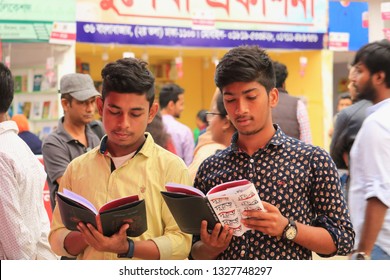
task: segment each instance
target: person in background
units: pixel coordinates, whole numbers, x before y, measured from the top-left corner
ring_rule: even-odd
[[[348,195],[352,221],[356,232],[356,239],[355,252],[351,255],[351,259],[361,259],[390,260],[390,171],[390,61],[390,42],[386,39],[370,43],[360,48],[356,54],[352,65],[356,69],[352,78],[353,85],[356,89],[359,98],[371,101],[374,105],[367,109],[367,116],[358,132],[350,153],[350,172],[351,178]]]
[[[349,92],[348,93],[344,93],[339,96],[336,110],[336,114],[334,115],[332,124],[333,124],[328,133],[329,137],[332,137],[333,135],[334,127],[337,119],[338,113],[342,111],[344,109],[352,105],[352,98]]]
[[[223,97],[218,89],[216,95],[213,99],[211,108],[210,112],[206,112],[207,119],[208,123],[208,129],[211,135],[211,141],[197,148],[194,154],[194,159],[189,168],[189,172],[192,180],[194,181],[197,172],[200,165],[205,159],[219,151],[224,149],[231,144],[230,143],[232,136],[236,130],[235,128],[229,119],[223,103]]]
[[[175,154],[176,154],[175,146],[174,145],[170,134],[168,133],[167,132],[165,127],[162,121],[162,116],[160,111],[158,111],[156,115],[152,121],[147,126],[146,131],[150,133],[152,135],[155,142],[157,144],[171,152]]]
[[[351,66],[349,70],[349,81],[348,88],[351,98],[354,103],[346,108],[340,111],[337,115],[330,147],[330,154],[338,169],[340,174],[342,185],[344,186],[346,196],[348,193],[349,171],[349,154],[352,146],[356,138],[356,136],[361,127],[363,122],[366,117],[366,109],[373,104],[367,100],[360,99],[352,82],[355,71],[355,67]]]
[[[199,136],[206,132],[206,127],[207,129],[208,123],[206,117],[207,110],[201,109],[203,110],[198,111],[197,115],[196,116],[196,127],[193,131],[195,146],[197,145]]]
[[[147,126],[153,119],[158,111],[158,105],[154,100],[154,78],[152,74],[146,67],[146,62],[133,58],[125,58],[107,64],[102,71],[103,84],[102,97],[97,99],[97,104],[106,133],[99,146],[72,161],[62,178],[59,190],[68,189],[88,199],[95,207],[99,208],[108,201],[131,195],[136,195],[145,201],[148,227],[147,231],[138,237],[127,238],[126,231],[130,224],[123,224],[118,232],[109,237],[103,235],[94,227],[90,224],[78,223],[78,231],[70,231],[63,225],[58,207],[54,211],[49,241],[54,253],[80,259],[117,259],[122,258],[133,259],[184,259],[188,256],[191,245],[191,235],[182,233],[159,193],[165,189],[165,183],[172,182],[186,185],[190,185],[188,170],[182,159],[166,150],[155,143],[151,134],[145,132]]]
[[[18,128],[15,122],[8,119],[7,112],[10,106],[14,96],[14,86],[12,74],[6,65],[0,62],[0,175],[0,203],[1,207],[0,216],[0,260],[25,260],[48,259],[58,259],[56,255],[51,251],[47,240],[50,226],[48,216],[45,209],[43,199],[43,191],[46,175],[42,165],[25,142],[18,135]]]
[[[75,158],[85,153],[98,145],[100,140],[88,125],[93,119],[96,97],[100,95],[96,90],[92,79],[88,74],[72,73],[63,76],[60,81],[61,104],[65,115],[59,120],[57,129],[50,134],[44,139],[42,149],[43,158],[45,169],[48,175],[47,179],[50,192],[50,199],[52,210],[55,208],[55,195],[62,177],[69,163]]]
[[[202,221],[200,228],[200,236],[194,236],[191,257],[195,259],[222,259],[226,260],[245,259],[312,259],[312,251],[323,257],[349,254],[354,244],[354,233],[347,206],[342,192],[336,167],[328,153],[321,148],[310,145],[287,135],[272,121],[272,109],[278,104],[278,91],[275,87],[275,77],[271,59],[265,51],[257,46],[241,46],[232,49],[223,56],[216,68],[215,81],[223,96],[224,105],[229,118],[237,130],[228,148],[206,159],[200,166],[194,182],[195,187],[206,193],[215,185],[235,180],[246,179],[255,184],[266,211],[258,210],[247,210],[242,213],[246,218],[240,221],[247,227],[251,229],[239,237],[233,235],[233,229],[217,223],[210,234],[207,229],[207,221]]]
[[[159,100],[163,121],[168,133],[171,135],[175,148],[177,155],[183,159],[187,166],[189,166],[193,159],[194,146],[194,140],[192,131],[189,127],[176,120],[176,118],[180,118],[181,113],[184,109],[184,89],[175,84],[167,84],[162,87],[159,96]]]
[[[286,80],[288,76],[287,66],[274,60],[273,65],[275,73],[276,83],[276,87],[279,92],[279,101],[277,106],[272,109],[272,114],[273,122],[277,124],[283,131],[287,135],[300,140],[308,144],[312,144],[312,138],[308,113],[305,104],[299,98],[289,95],[286,89]]]
[[[96,120],[92,120],[88,125],[91,129],[96,135],[99,139],[102,139],[105,134],[105,131],[101,121],[94,119]]]
[[[20,138],[22,138],[30,148],[34,154],[38,155],[42,154],[42,142],[37,135],[31,132],[29,126],[28,120],[24,114],[17,114],[12,116],[12,120],[17,124],[19,132],[18,134]]]

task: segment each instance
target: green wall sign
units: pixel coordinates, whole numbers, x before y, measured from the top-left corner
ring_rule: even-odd
[[[7,42],[18,41],[48,41],[51,33],[53,22],[76,22],[76,0],[4,0],[0,0],[0,40]]]

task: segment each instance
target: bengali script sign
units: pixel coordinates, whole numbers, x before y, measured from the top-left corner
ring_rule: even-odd
[[[120,24],[114,24],[83,22],[77,22],[77,42],[84,42],[109,43],[146,45],[160,45],[204,47],[232,47],[244,44],[252,45],[256,44],[266,48],[279,48],[318,49],[322,49],[323,34],[317,33],[283,32],[247,30],[216,29],[210,30],[195,30],[191,28],[164,26],[159,26]]]
[[[43,0],[0,0],[0,20],[27,21],[67,21],[74,22],[76,13],[76,0],[49,0],[51,1]]]
[[[77,41],[82,42],[130,44],[199,47],[232,47],[242,44],[256,44],[270,48],[323,49],[323,36],[327,28],[326,22],[328,2],[323,0],[180,0],[77,0]]]

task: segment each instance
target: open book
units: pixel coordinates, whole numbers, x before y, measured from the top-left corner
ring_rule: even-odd
[[[62,221],[66,228],[76,231],[78,222],[89,223],[97,227],[97,216],[100,216],[104,236],[110,236],[117,232],[124,223],[128,223],[130,226],[127,231],[127,235],[131,237],[139,236],[147,230],[147,223],[145,201],[143,200],[139,200],[137,195],[130,196],[113,200],[105,204],[98,210],[96,209],[94,205],[85,198],[69,190],[65,189],[61,192],[57,192],[57,205],[58,205]]]
[[[217,222],[223,225],[227,225],[234,230],[234,236],[240,236],[249,229],[242,224],[241,220],[245,218],[241,213],[245,210],[265,210],[255,187],[252,183],[247,180],[238,180],[221,184],[214,187],[205,195],[199,190],[193,187],[173,183],[169,183],[165,186],[167,191],[162,191],[161,193],[167,205],[181,230],[184,232],[192,234],[199,234],[202,220],[208,220],[208,229],[212,230]]]

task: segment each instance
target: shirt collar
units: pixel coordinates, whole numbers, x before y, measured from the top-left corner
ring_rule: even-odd
[[[390,103],[390,98],[388,98],[384,100],[367,108],[366,113],[367,116],[370,115],[378,110],[382,107],[387,106],[385,105]]]
[[[4,133],[4,132],[12,130],[17,134],[19,131],[16,122],[12,121],[5,121],[0,123],[0,134]]]
[[[146,132],[145,131],[145,135],[146,139],[144,143],[139,147],[134,156],[135,156],[139,153],[145,155],[146,157],[150,157],[152,154],[152,149],[154,146],[154,141],[150,133]],[[109,153],[108,149],[107,151],[107,144],[108,136],[106,135],[104,136],[103,136],[100,142],[100,145],[99,150],[100,154],[107,156],[111,156]]]

